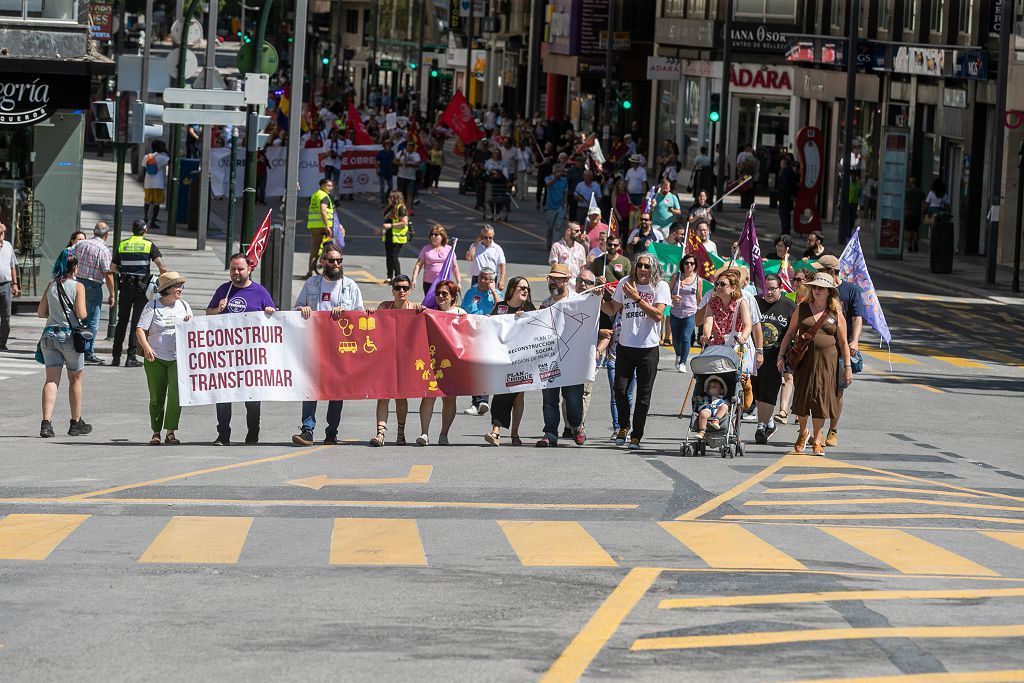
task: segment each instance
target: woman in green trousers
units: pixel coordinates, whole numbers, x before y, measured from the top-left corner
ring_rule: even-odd
[[[175,334],[177,325],[191,319],[193,315],[190,305],[181,298],[186,278],[172,271],[161,274],[156,285],[160,296],[146,305],[141,315],[135,333],[145,358],[144,364],[150,396],[149,409],[153,434],[149,443],[154,446],[161,444],[161,429],[166,429],[165,444],[176,445],[180,443],[174,433],[178,426],[181,411],[178,395]]]

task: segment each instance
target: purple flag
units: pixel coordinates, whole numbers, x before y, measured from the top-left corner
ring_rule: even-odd
[[[863,320],[876,330],[880,336],[887,344],[891,344],[891,336],[888,326],[869,273],[859,239],[859,226],[849,240],[840,258],[840,276],[843,281],[854,283],[861,291],[864,307]]]
[[[345,238],[339,218],[337,209],[336,207],[333,216],[332,234],[331,239],[339,248],[344,249],[345,245]]]
[[[422,305],[427,308],[437,309],[435,294],[436,285],[441,282],[447,280],[452,280],[455,260],[456,247],[458,239],[453,239],[448,253],[438,275],[429,288],[424,298]],[[452,303],[457,306],[457,301]]]
[[[766,286],[764,269],[759,242],[757,236],[753,208],[748,213],[737,247],[738,252],[749,265],[751,281],[762,296],[765,292]]]

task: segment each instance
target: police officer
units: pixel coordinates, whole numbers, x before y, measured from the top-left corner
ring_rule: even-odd
[[[150,271],[151,263],[155,263],[161,274],[167,271],[159,250],[156,245],[146,238],[147,223],[140,219],[132,223],[132,236],[118,244],[112,259],[111,271],[118,274],[118,306],[117,321],[112,354],[112,366],[119,366],[126,330],[130,329],[134,331],[147,300],[147,290],[151,279]],[[141,367],[142,363],[136,357],[137,341],[134,333],[128,335],[128,346],[125,367]]]
[[[322,243],[330,237],[333,226],[335,208],[331,196],[334,186],[333,180],[325,177],[319,181],[319,188],[310,198],[308,207],[307,226],[310,233],[310,247],[308,269],[305,277],[309,278],[316,274],[315,267]]]

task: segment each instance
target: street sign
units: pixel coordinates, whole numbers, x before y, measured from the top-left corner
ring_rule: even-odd
[[[178,61],[180,48],[174,48],[168,54],[165,60],[165,67],[172,80],[177,78]],[[189,50],[185,51],[185,64],[184,77],[187,79],[195,75],[199,68],[198,60],[195,54]]]
[[[381,70],[388,71],[392,69],[392,59],[379,59],[379,69]]]
[[[192,17],[186,41],[187,46],[194,47],[198,45],[203,39],[203,27],[200,21]],[[182,33],[181,20],[179,19],[172,24],[171,31],[171,36],[173,44],[177,46],[181,45],[181,35]]]
[[[255,74],[251,73],[245,76],[243,88],[246,103],[250,105],[255,105],[260,113],[264,112],[268,106],[269,86],[269,75],[262,73]]]
[[[209,68],[211,69],[203,68],[192,84],[195,89],[204,89],[223,90],[228,87],[223,77],[217,69]],[[212,74],[211,83],[207,84],[207,73]]]
[[[246,106],[245,92],[240,91],[216,90],[205,90],[189,88],[167,88],[163,94],[165,104],[187,104],[195,106],[216,106],[237,107]]]
[[[166,108],[164,111],[163,122],[173,124],[224,125],[244,125],[246,121],[246,111],[211,110],[175,108]]]
[[[236,67],[243,73],[264,73],[268,75],[272,75],[277,72],[279,65],[279,55],[271,43],[263,42],[262,57],[258,66],[257,64],[255,43],[246,43],[239,48],[236,57]]]

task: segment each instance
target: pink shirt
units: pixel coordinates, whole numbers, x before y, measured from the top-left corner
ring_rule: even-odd
[[[598,222],[594,227],[587,232],[587,236],[591,249],[599,247],[599,233],[603,231],[607,234],[610,231],[606,223]]]
[[[428,244],[423,247],[420,252],[418,258],[424,265],[423,277],[425,282],[429,283],[434,281],[440,273],[444,262],[451,248],[450,244],[437,249]]]

